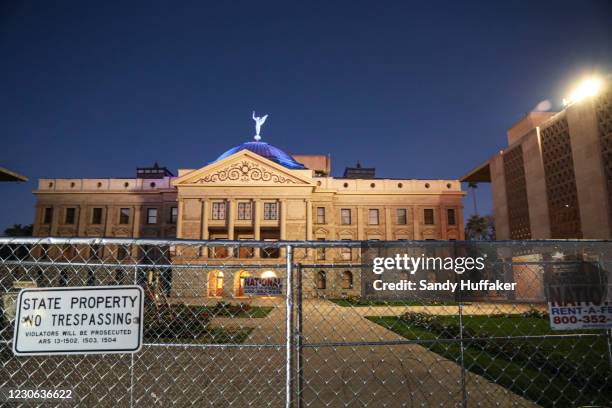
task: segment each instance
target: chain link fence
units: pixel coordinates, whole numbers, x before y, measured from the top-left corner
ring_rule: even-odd
[[[2,293],[0,328],[0,389],[73,389],[73,399],[61,403],[78,406],[351,407],[476,406],[564,407],[612,405],[612,354],[610,329],[552,330],[547,301],[554,300],[576,305],[586,300],[612,308],[611,278],[612,248],[610,242],[568,242],[544,241],[483,243],[403,241],[274,242],[43,238],[0,239],[0,289]],[[133,354],[16,357],[11,352],[17,293],[23,288],[127,285],[142,285],[145,294],[144,345],[140,352]],[[252,277],[280,282],[277,293],[252,292]],[[482,268],[465,260],[480,258]],[[23,406],[37,405],[24,401]]]

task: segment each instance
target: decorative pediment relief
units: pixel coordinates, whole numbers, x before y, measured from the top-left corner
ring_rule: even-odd
[[[103,229],[100,227],[88,227],[86,230],[86,235],[89,236],[98,237],[103,236]]]
[[[243,160],[206,175],[195,181],[196,184],[224,182],[228,181],[233,182],[237,181],[242,182],[256,181],[257,182],[269,182],[277,184],[296,184],[296,181],[277,172],[271,169],[268,169],[252,161]]]
[[[327,235],[329,231],[327,229],[323,228],[317,228],[315,231],[315,235]]]
[[[174,186],[189,185],[193,186],[202,185],[219,185],[226,184],[235,185],[254,184],[269,185],[300,186],[311,185],[314,183],[298,171],[288,169],[278,164],[247,150],[243,150],[218,162],[213,163],[198,170],[193,171],[180,177],[173,182]]]

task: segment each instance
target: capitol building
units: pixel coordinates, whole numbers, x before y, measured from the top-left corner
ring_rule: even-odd
[[[34,193],[37,198],[34,235],[41,237],[110,237],[201,240],[311,241],[370,240],[459,240],[464,239],[461,183],[457,180],[419,180],[407,178],[376,178],[375,169],[356,166],[345,170],[343,177],[331,177],[330,157],[325,155],[290,155],[256,136],[255,140],[233,147],[199,169],[179,169],[177,175],[158,165],[137,169],[135,178],[77,179],[40,179]],[[189,257],[190,264],[201,264],[203,268],[179,269],[167,272],[171,277],[164,278],[168,295],[178,297],[241,298],[244,294],[242,286],[245,276],[284,276],[285,270],[276,266],[283,263],[283,251],[272,248],[237,247],[218,246],[186,255],[170,249],[165,256],[170,263]],[[327,249],[305,251],[302,261],[310,261],[322,267],[306,272],[312,275],[303,284],[307,296],[352,296],[361,294],[359,268],[348,267],[358,261],[358,249]],[[83,250],[76,250],[78,256],[93,259],[138,257],[134,250],[92,246]],[[213,269],[214,262],[237,266],[233,268]],[[75,248],[67,248],[62,257],[75,257]],[[147,279],[154,281],[160,278],[150,274]],[[335,268],[325,269],[325,264],[333,264]]]

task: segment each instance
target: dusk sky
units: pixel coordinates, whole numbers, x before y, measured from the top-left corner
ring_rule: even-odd
[[[331,154],[334,176],[359,160],[364,166],[375,167],[379,177],[457,179],[506,145],[506,129],[543,100],[550,100],[555,111],[576,80],[593,73],[606,75],[612,72],[612,1],[423,2],[401,1],[265,2],[144,2],[140,3],[64,1],[0,2],[0,165],[27,176],[29,183],[0,183],[0,231],[13,223],[32,224],[37,178],[134,177],[136,167],[157,162],[171,169],[201,167],[235,145],[252,139],[254,132],[251,110],[270,115],[261,132],[264,140],[290,153]],[[477,195],[481,214],[491,212],[489,188],[481,187]],[[470,196],[465,202],[466,218],[473,212]]]

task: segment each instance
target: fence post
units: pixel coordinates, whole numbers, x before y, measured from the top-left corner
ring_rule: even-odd
[[[134,403],[133,399],[134,381],[134,353],[131,353],[130,356],[131,360],[130,365],[130,407],[133,407],[133,403]],[[133,280],[133,284],[136,285],[138,284],[138,266],[135,265],[134,270]],[[140,322],[141,325],[144,325],[144,322]],[[138,264],[138,262],[136,259],[136,264]],[[130,245],[130,250],[132,250],[131,246]],[[144,318],[144,312],[143,314],[143,320]]]
[[[466,378],[466,373],[464,357],[464,349],[463,326],[462,295],[461,286],[459,289],[459,303],[458,308],[460,333],[460,351],[461,371],[461,375],[460,382],[461,380],[462,403],[461,407],[466,408],[467,406],[467,401]]]
[[[302,344],[303,338],[302,330],[303,332],[302,295],[302,273],[301,264],[297,263],[296,268],[296,325],[295,331],[296,337],[296,349],[297,353],[296,368],[297,379],[296,380],[296,408],[302,408],[303,377],[303,348]]]
[[[291,408],[293,405],[293,392],[292,388],[293,364],[293,315],[294,311],[293,292],[293,249],[291,245],[287,245],[286,250],[286,274],[287,278],[286,301],[286,408]]]

